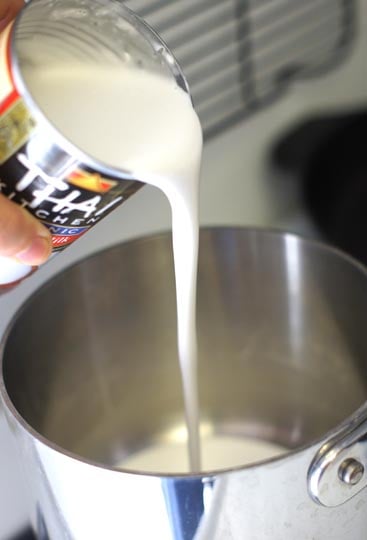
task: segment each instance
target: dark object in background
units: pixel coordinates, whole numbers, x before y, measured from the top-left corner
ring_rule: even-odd
[[[31,529],[27,529],[27,530],[12,538],[11,540],[38,540]]]
[[[367,264],[367,151],[366,147],[367,135],[367,114],[361,114],[340,128],[321,145],[317,149],[306,167],[302,183],[304,201],[315,222],[327,239],[363,262]]]
[[[367,264],[367,118],[367,114],[363,112],[358,114],[310,121],[296,128],[279,142],[273,150],[272,157],[274,164],[287,172],[292,171],[299,177],[301,192],[301,201],[324,239]]]

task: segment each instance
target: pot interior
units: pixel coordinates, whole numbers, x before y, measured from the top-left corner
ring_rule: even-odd
[[[201,230],[198,285],[199,380],[202,434],[249,435],[293,449],[320,438],[355,411],[367,399],[366,366],[367,277],[363,268],[335,251],[293,236],[239,228],[215,228]],[[180,436],[185,425],[180,377],[176,348],[176,315],[171,236],[166,234],[128,242],[98,254],[68,269],[44,286],[30,299],[17,317],[4,344],[3,375],[8,396],[23,419],[45,438],[78,455],[113,466],[152,442]]]

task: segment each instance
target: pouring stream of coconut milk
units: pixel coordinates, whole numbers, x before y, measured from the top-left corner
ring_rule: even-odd
[[[78,62],[59,62],[54,65],[46,62],[40,68],[31,64],[23,66],[23,76],[32,95],[36,97],[44,114],[68,140],[90,156],[114,169],[131,171],[135,178],[155,186],[164,192],[170,202],[172,213],[172,229],[177,305],[178,349],[182,380],[188,438],[189,469],[193,472],[201,470],[197,370],[196,307],[196,292],[198,245],[198,194],[202,147],[202,135],[200,123],[189,97],[172,78],[134,67],[118,68],[104,64],[89,65]],[[204,454],[211,458],[205,460],[204,466],[211,469],[234,466],[273,456],[281,450],[265,443],[215,435],[203,442]],[[119,464],[125,468],[137,468],[141,470],[167,472],[185,472],[187,468],[184,452],[176,444],[168,448],[157,446]]]
[[[77,65],[38,70],[31,66],[24,75],[31,92],[42,105],[43,112],[70,141],[94,158],[115,168],[133,171],[135,178],[158,187],[165,193],[171,205],[173,244],[177,298],[178,336],[178,347],[185,406],[189,445],[190,467],[192,471],[200,471],[200,455],[197,376],[196,309],[196,283],[198,248],[198,190],[202,145],[202,134],[199,120],[192,106],[189,96],[170,79],[141,69],[131,68],[118,70],[108,67],[99,66],[97,76],[90,66]],[[85,94],[85,88],[93,90]],[[70,118],[77,119],[70,123]]]

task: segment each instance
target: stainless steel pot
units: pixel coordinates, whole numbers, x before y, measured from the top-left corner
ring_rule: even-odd
[[[202,229],[198,284],[199,373],[202,420],[216,433],[251,435],[286,446],[290,452],[280,458],[232,470],[206,472],[199,476],[129,473],[113,468],[125,457],[185,423],[176,348],[176,324],[173,267],[169,234],[129,242],[98,254],[70,268],[41,288],[25,305],[10,326],[3,343],[1,394],[12,431],[17,439],[34,498],[34,517],[40,538],[89,540],[98,539],[217,540],[230,539],[263,540],[363,540],[367,528],[366,423],[367,274],[363,267],[336,250],[289,235],[239,228]]]

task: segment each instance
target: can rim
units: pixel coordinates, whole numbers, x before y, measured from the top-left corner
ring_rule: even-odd
[[[72,157],[77,159],[79,163],[98,171],[106,175],[119,178],[123,180],[132,180],[146,182],[145,178],[136,178],[133,171],[117,167],[113,167],[106,163],[98,159],[94,158],[70,141],[61,132],[47,117],[38,104],[36,99],[32,97],[24,80],[16,51],[16,33],[20,22],[31,5],[39,0],[28,1],[15,20],[11,31],[9,52],[12,69],[12,75],[16,89],[30,110],[31,114],[35,119],[37,124],[49,131],[58,147]],[[108,0],[117,6],[121,13],[122,17],[138,30],[152,49],[157,52],[164,50],[166,54],[165,60],[167,67],[178,87],[186,93],[192,103],[191,94],[187,80],[177,60],[162,38],[140,17],[127,7],[117,0]]]

